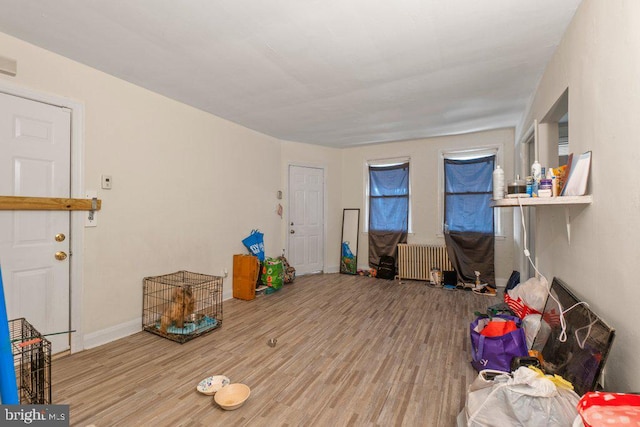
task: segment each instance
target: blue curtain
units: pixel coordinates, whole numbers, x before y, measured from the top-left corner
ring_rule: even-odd
[[[495,162],[495,156],[467,160],[457,160],[445,159],[445,230],[452,231],[490,233],[494,233],[494,221],[493,210],[490,206],[492,194],[492,174]]]
[[[369,170],[370,184],[370,202],[369,229],[376,231],[393,231],[408,232],[409,174],[409,163],[404,163],[399,165],[380,167],[370,166]]]
[[[407,241],[409,201],[409,162],[391,166],[369,166],[369,175],[370,194],[369,203],[369,265],[377,268],[381,256],[396,256],[397,243],[403,243]]]
[[[495,287],[495,242],[493,209],[489,206],[492,194],[492,174],[495,162],[495,156],[481,158],[466,160],[457,160],[445,159],[445,240],[449,256],[460,281],[472,283],[475,278],[474,271],[479,271],[481,281]]]

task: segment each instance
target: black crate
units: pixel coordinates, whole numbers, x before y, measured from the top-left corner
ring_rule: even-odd
[[[144,278],[143,285],[143,308],[142,329],[180,343],[183,343],[203,334],[221,327],[223,316],[222,301],[223,281],[222,277],[184,271],[179,271],[175,273]]]
[[[10,339],[16,373],[16,379],[20,404],[51,404],[51,343],[23,318],[9,320]]]

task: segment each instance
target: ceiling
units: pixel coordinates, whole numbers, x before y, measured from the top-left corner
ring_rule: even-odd
[[[336,147],[462,133],[517,125],[546,66],[581,0],[185,0],[0,0],[0,31],[239,124],[280,139]]]

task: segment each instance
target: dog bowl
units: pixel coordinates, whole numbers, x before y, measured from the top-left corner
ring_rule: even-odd
[[[222,408],[226,410],[234,410],[242,406],[249,397],[250,395],[250,389],[247,385],[239,383],[233,383],[235,384],[230,384],[220,389],[214,396],[214,401]]]
[[[224,387],[230,384],[230,380],[228,377],[220,375],[204,378],[197,386],[197,391],[198,391],[206,395],[212,395]]]

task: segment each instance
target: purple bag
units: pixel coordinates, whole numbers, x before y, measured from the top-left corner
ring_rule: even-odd
[[[528,349],[524,330],[521,325],[522,321],[517,317],[507,315],[499,314],[492,317],[501,318],[514,321],[517,327],[516,330],[501,336],[493,337],[487,337],[479,334],[490,319],[485,317],[478,317],[470,325],[470,331],[472,358],[472,366],[478,371],[486,369],[491,369],[506,372],[510,372],[511,360],[516,357],[528,356]]]

